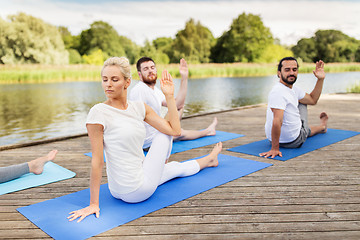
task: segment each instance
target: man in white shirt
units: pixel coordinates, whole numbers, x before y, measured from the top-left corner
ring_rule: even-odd
[[[260,154],[260,156],[269,157],[273,158],[278,155],[282,157],[279,147],[292,148],[298,148],[304,143],[307,138],[319,133],[326,133],[328,117],[324,111],[320,115],[320,124],[316,126],[308,126],[307,113],[307,105],[315,105],[320,97],[325,77],[324,62],[320,60],[316,64],[315,70],[313,72],[317,80],[316,84],[312,92],[309,94],[293,85],[297,79],[299,65],[296,59],[292,57],[286,57],[279,61],[277,76],[281,79],[270,92],[268,98],[268,103],[265,130],[266,135],[272,145],[271,150]]]
[[[155,86],[157,79],[157,71],[155,62],[150,57],[141,57],[137,63],[137,69],[140,80],[131,90],[129,95],[129,99],[135,101],[143,101],[152,108],[159,115],[161,115],[161,108],[162,106],[166,107],[166,103],[165,98],[160,89]],[[181,119],[184,110],[185,100],[187,94],[188,74],[188,67],[185,59],[181,59],[179,71],[180,71],[181,79],[180,87],[177,95],[175,99],[180,118]],[[173,140],[189,140],[196,139],[201,137],[215,135],[216,131],[217,120],[215,117],[213,121],[205,130],[181,130],[181,135]],[[148,149],[151,145],[153,138],[157,132],[157,130],[145,123],[146,131],[146,136],[143,147],[144,149]]]

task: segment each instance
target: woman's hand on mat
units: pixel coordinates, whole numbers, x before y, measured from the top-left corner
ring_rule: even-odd
[[[268,158],[269,157],[273,158],[277,156],[283,157],[282,156],[282,155],[281,151],[273,149],[271,149],[271,150],[267,152],[262,153],[258,154],[262,157]]]
[[[89,206],[79,210],[71,212],[68,214],[72,214],[68,217],[69,221],[72,221],[78,218],[80,219],[76,222],[78,222],[82,221],[84,218],[92,214],[95,214],[96,218],[99,218],[100,210],[99,206],[95,204],[94,204],[89,205]]]

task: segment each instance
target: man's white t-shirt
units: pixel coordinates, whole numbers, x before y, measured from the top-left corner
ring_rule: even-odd
[[[131,90],[129,96],[129,100],[136,101],[141,101],[145,103],[151,107],[159,116],[161,116],[161,112],[162,102],[165,101],[165,96],[160,89],[155,86],[154,85],[154,89],[153,89],[140,80]],[[143,148],[148,148],[151,144],[154,137],[158,131],[154,128],[148,124],[144,122],[145,123],[146,133],[146,137],[144,143]]]
[[[283,121],[281,128],[281,132],[279,142],[282,143],[286,143],[294,141],[299,135],[302,124],[298,107],[299,101],[304,98],[306,93],[301,89],[294,86],[290,88],[279,82],[277,82],[270,92],[268,98],[268,102],[266,119],[265,128],[266,137],[271,141],[271,132],[273,121],[273,113],[271,108],[280,109],[284,110]]]
[[[128,101],[128,106],[126,110],[121,110],[103,103],[96,104],[91,108],[87,117],[86,124],[98,124],[102,125],[104,129],[103,135],[104,149],[106,160],[106,166],[109,188],[111,193],[126,194],[136,190],[143,182],[143,169],[142,164],[145,157],[142,148],[145,136],[145,128],[143,122],[145,115],[145,107],[143,102],[138,102]]]

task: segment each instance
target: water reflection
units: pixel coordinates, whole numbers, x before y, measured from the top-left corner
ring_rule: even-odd
[[[0,98],[1,105],[0,106],[0,135],[1,145],[22,142],[29,140],[36,140],[85,132],[84,121],[87,112],[94,102],[99,102],[104,100],[99,83],[86,83],[66,83],[44,84],[3,85],[1,85]]]
[[[102,90],[100,82],[66,82],[68,83],[0,85],[0,145],[4,145],[25,142],[86,132],[85,122],[88,111],[95,104],[105,100],[105,96]],[[185,111],[185,115],[221,110],[242,106],[266,102],[267,96],[273,84],[279,80],[275,75],[270,77],[236,78],[221,78],[193,79],[189,80]],[[327,74],[324,86],[323,93],[346,92],[346,89],[356,82],[360,82],[360,72],[352,72],[350,73]],[[296,84],[308,92],[312,90],[316,80],[312,74],[301,74]],[[181,80],[175,79],[176,92]],[[137,82],[133,81],[130,87],[130,91]]]

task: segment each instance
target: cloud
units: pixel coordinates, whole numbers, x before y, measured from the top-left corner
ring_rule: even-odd
[[[21,11],[44,20],[49,23],[58,26],[66,26],[75,35],[88,28],[92,22],[100,20],[107,22],[115,28],[119,34],[128,37],[139,44],[143,44],[145,40],[152,40],[158,37],[174,37],[177,32],[184,28],[186,21],[192,18],[209,28],[215,37],[219,37],[223,32],[228,30],[232,22],[236,17],[244,12],[260,15],[265,26],[269,27],[274,37],[279,38],[282,44],[295,44],[299,39],[312,36],[318,29],[337,29],[350,36],[360,39],[360,23],[356,20],[360,14],[360,2],[335,0],[331,1],[320,0],[310,1],[304,0],[292,1],[272,0],[266,1],[262,0],[252,1],[218,1],[214,0],[200,1],[109,1],[97,2],[93,1],[27,0],[12,0],[1,4],[0,15],[3,19],[10,14],[14,14]]]

